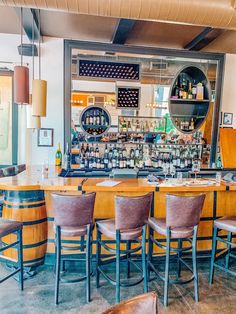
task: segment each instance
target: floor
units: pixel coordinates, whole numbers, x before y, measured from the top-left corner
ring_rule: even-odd
[[[52,267],[46,266],[42,266],[37,269],[37,274],[29,279],[25,280],[25,289],[22,293],[18,288],[17,282],[12,278],[0,285],[0,314],[41,313],[101,313],[115,302],[115,289],[105,281],[101,280],[101,288],[95,289],[95,278],[92,279],[92,303],[86,304],[85,298],[85,282],[73,284],[61,284],[60,289],[60,305],[54,306],[54,277]],[[193,284],[191,283],[186,286],[172,286],[170,289],[169,308],[164,308],[162,304],[162,299],[163,287],[161,281],[154,281],[150,283],[150,290],[155,290],[159,296],[159,313],[173,313],[177,314],[194,313],[205,313],[209,314],[214,313],[236,313],[236,281],[228,275],[217,270],[215,277],[214,285],[211,288],[208,283],[208,273],[209,261],[205,262],[200,262],[198,267],[199,271],[200,302],[196,305],[193,298]],[[143,293],[141,284],[135,287],[122,289],[121,297],[124,299]],[[0,274],[2,275],[8,272],[5,267],[0,266]],[[183,271],[183,277],[187,276],[187,271]],[[138,276],[133,271],[133,276]]]

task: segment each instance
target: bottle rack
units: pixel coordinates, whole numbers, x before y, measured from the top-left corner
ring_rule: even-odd
[[[165,133],[166,131],[166,118],[164,117],[144,117],[136,116],[138,117],[124,116],[119,116],[118,119],[118,132],[121,133],[135,133],[142,134]]]
[[[176,76],[174,80],[170,90],[169,103],[169,108],[170,116],[174,125],[180,132],[185,133],[194,133],[201,127],[205,120],[207,116],[209,110],[210,104],[210,95],[211,95],[209,82],[206,76],[203,71],[199,68],[195,66],[188,66],[181,69]],[[201,85],[197,86],[198,82],[202,84],[202,91],[201,89]],[[200,86],[199,93],[197,93],[197,90]]]
[[[85,135],[95,137],[95,138],[100,137],[105,134],[106,134],[110,127],[111,120],[109,112],[104,108],[99,106],[89,106],[84,109],[81,114],[80,119],[80,126],[82,130]]]

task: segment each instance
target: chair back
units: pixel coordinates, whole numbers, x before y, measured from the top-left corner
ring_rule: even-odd
[[[94,206],[96,193],[89,193],[76,196],[72,195],[65,195],[54,193],[52,193],[52,206],[54,210],[54,215],[55,219],[54,221],[55,225],[63,227],[78,227],[93,223]]]
[[[103,314],[145,314],[143,313],[150,314],[157,314],[158,312],[157,302],[158,298],[157,299],[157,294],[153,292],[149,292],[151,293],[146,293],[127,300],[120,303],[103,312]]]
[[[143,226],[146,222],[148,218],[151,206],[152,200],[152,192],[142,196],[131,197],[127,196],[115,196],[115,217],[116,229],[134,229]]]
[[[167,227],[173,228],[188,227],[193,227],[199,224],[201,214],[205,198],[205,194],[201,194],[194,196],[185,196],[179,195],[167,194],[166,199],[166,223]]]

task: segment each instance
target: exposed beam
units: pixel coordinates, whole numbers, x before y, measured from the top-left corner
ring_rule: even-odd
[[[112,43],[115,44],[121,44],[121,45],[125,44],[126,41],[130,33],[131,32],[136,21],[135,20],[127,19],[120,19],[117,25],[116,31],[115,32],[113,36]]]
[[[208,34],[213,31],[213,28],[212,27],[208,27],[206,28],[198,35],[191,41],[186,45],[185,45],[184,49],[191,50],[195,50],[194,48],[202,41],[203,41]]]
[[[37,41],[39,36],[39,27],[38,14],[38,10],[26,8],[23,8],[22,10],[23,20],[23,28],[29,40],[32,41],[34,34],[34,40]],[[16,13],[20,21],[20,15],[21,15],[20,11],[21,9],[19,8],[15,8]]]

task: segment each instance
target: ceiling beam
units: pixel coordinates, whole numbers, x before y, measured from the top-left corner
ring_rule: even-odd
[[[202,41],[203,41],[208,34],[213,31],[213,28],[212,27],[208,27],[206,28],[198,35],[191,41],[186,45],[185,44],[184,49],[189,50],[195,50],[194,48]]]
[[[137,20],[125,19],[120,19],[117,25],[116,30],[113,36],[112,42],[113,44],[117,44],[124,45],[129,35],[133,28],[136,21]]]
[[[24,8],[22,9],[23,21],[22,26],[29,40],[32,42],[33,36],[34,34],[34,40],[37,41],[38,41],[39,35],[39,27],[38,14],[38,10],[28,8]],[[16,13],[20,21],[21,9],[19,8],[15,8]],[[41,31],[40,34],[42,37]]]

